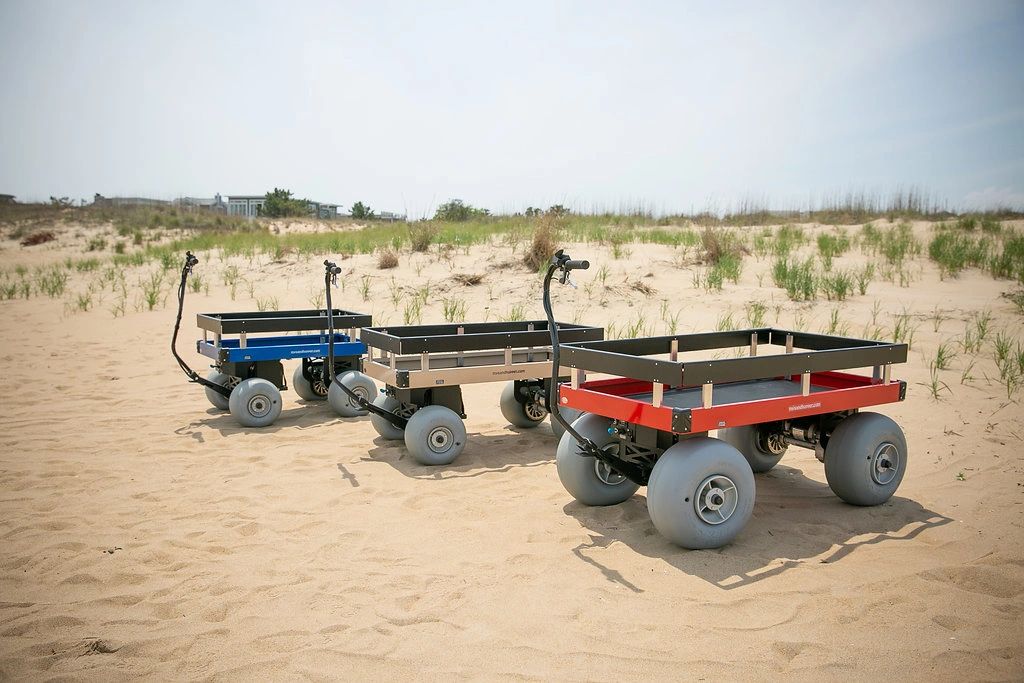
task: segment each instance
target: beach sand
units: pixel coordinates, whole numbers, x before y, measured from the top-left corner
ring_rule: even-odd
[[[1024,340],[1021,318],[1000,294],[1014,287],[974,270],[945,281],[923,256],[912,261],[909,288],[876,279],[865,294],[841,303],[794,304],[771,285],[770,260],[747,257],[740,282],[710,294],[693,288],[692,272],[669,246],[635,244],[622,259],[600,245],[569,244],[570,254],[594,262],[577,289],[559,288],[555,305],[561,319],[621,327],[643,315],[652,333],[665,334],[660,302],[680,313],[679,332],[712,330],[728,310],[743,328],[746,301],[764,301],[767,324],[823,331],[834,308],[855,337],[872,322],[889,329],[906,307],[917,327],[908,362],[893,373],[910,384],[906,402],[877,408],[904,427],[910,463],[897,496],[878,508],[856,508],[834,497],[812,452],[792,447],[776,469],[758,477],[755,515],[734,543],[714,551],[685,551],[659,537],[648,516],[643,489],[622,506],[589,509],[575,502],[559,483],[553,460],[556,443],[546,423],[534,431],[512,428],[497,409],[502,384],[465,386],[469,443],[454,465],[433,469],[415,464],[402,445],[379,438],[367,418],[338,419],[325,404],[306,404],[287,390],[283,414],[271,428],[245,429],[209,405],[200,386],[187,383],[168,352],[174,302],[168,270],[164,305],[113,317],[109,290],[86,312],[72,312],[67,298],[0,301],[0,679],[359,679],[391,677],[574,680],[634,679],[941,680],[1024,679],[1024,424],[1020,390],[1008,401],[987,341],[965,383],[960,378],[972,357],[959,352],[939,378],[949,386],[936,401],[930,394],[928,364],[939,344],[961,336],[972,315],[989,310],[993,328]],[[345,259],[345,291],[334,294],[340,307],[373,313],[377,324],[399,323],[413,289],[431,283],[424,322],[440,322],[442,297],[465,298],[470,319],[497,319],[522,303],[528,317],[541,318],[539,277],[516,264],[522,252],[497,241],[453,256],[401,253],[399,269],[380,271],[372,254]],[[255,298],[275,297],[281,309],[310,307],[322,282],[322,257],[246,260],[203,254],[197,270],[211,290],[188,295],[180,347],[195,368],[208,367],[194,351],[196,312],[255,310]],[[70,232],[55,243],[26,249],[4,241],[0,265],[52,262],[77,251]],[[231,262],[255,286],[238,285],[233,301],[220,273]],[[483,283],[465,287],[450,280],[453,273],[482,273]],[[837,267],[854,267],[873,258],[854,251],[837,260]],[[82,289],[95,275],[75,273],[70,286]],[[390,300],[391,278],[405,293],[397,307]],[[371,276],[368,302],[357,291],[363,274]],[[644,296],[627,283],[639,279],[655,292]],[[596,281],[602,264],[611,269],[604,287]],[[130,286],[153,266],[129,271]]]

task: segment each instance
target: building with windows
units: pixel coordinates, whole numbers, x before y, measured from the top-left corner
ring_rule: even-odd
[[[11,194],[0,194],[0,204],[10,204],[15,203],[15,195]]]
[[[190,211],[197,210],[204,210],[222,213],[226,213],[228,206],[219,193],[212,198],[205,198],[185,197],[174,200],[172,204],[181,209]]]
[[[227,214],[235,216],[240,216],[253,218],[259,216],[265,201],[265,195],[232,195],[227,198]]]
[[[248,217],[252,218],[261,215],[263,206],[265,202],[265,195],[239,195],[227,197],[227,213],[231,215]],[[310,217],[324,219],[333,219],[338,217],[338,204],[307,201],[307,210]]]
[[[333,204],[308,201],[307,206],[310,216],[322,219],[333,219],[338,217],[338,204]]]

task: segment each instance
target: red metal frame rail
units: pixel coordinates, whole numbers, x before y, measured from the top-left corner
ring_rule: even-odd
[[[809,373],[808,393],[803,392],[805,381],[802,376],[777,377],[772,380],[789,382],[794,385],[794,393],[781,396],[744,401],[715,402],[713,393],[704,390],[712,385],[687,386],[670,389],[656,401],[655,383],[623,378],[606,379],[582,383],[576,387],[562,384],[560,388],[560,405],[664,431],[682,434],[701,433],[717,429],[779,421],[856,409],[904,400],[906,389],[906,382],[832,371]],[[691,392],[700,395],[700,405],[693,407],[678,407],[665,404],[666,398],[681,392]],[[720,390],[730,384],[714,385]],[[651,399],[637,397],[651,394]]]

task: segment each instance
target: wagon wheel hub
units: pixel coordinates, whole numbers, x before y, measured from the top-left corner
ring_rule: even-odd
[[[887,485],[895,479],[899,471],[900,459],[900,455],[896,446],[890,442],[885,442],[878,447],[871,459],[871,476],[873,481],[877,484],[883,486]]]
[[[433,429],[429,434],[427,441],[429,448],[436,453],[444,453],[449,450],[454,440],[454,436],[451,430],[444,426]]]
[[[524,411],[527,417],[532,420],[538,422],[542,421],[547,416],[547,411],[542,403],[534,401],[529,401],[524,406]]]
[[[703,480],[697,488],[694,498],[694,507],[699,518],[710,525],[717,525],[726,522],[734,513],[738,505],[739,497],[736,485],[728,476],[718,474],[710,476]]]
[[[258,395],[251,398],[247,405],[249,413],[255,417],[264,417],[271,411],[272,403],[268,397],[262,395]]]
[[[611,486],[616,486],[628,481],[625,476],[615,470],[605,462],[595,459],[595,471],[597,478],[605,484]]]
[[[759,435],[758,444],[762,450],[776,456],[784,453],[787,447],[784,437],[780,432],[773,432],[765,434],[763,433]]]

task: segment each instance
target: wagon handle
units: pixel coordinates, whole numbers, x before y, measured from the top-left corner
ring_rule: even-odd
[[[553,255],[546,274],[543,287],[543,305],[547,318],[552,346],[552,371],[548,396],[548,408],[552,418],[562,425],[570,436],[575,439],[584,453],[606,464],[632,481],[643,485],[647,484],[648,474],[636,464],[600,449],[594,441],[584,437],[566,420],[560,415],[559,390],[560,351],[557,325],[554,318],[550,296],[551,281],[556,271],[560,271],[559,282],[563,284],[573,284],[567,280],[571,270],[589,268],[589,262],[585,260],[573,260],[560,249]]]
[[[590,265],[589,261],[585,260],[576,260],[572,259],[560,249],[552,257],[551,262],[551,266],[561,271],[559,278],[560,285],[569,283],[569,274],[572,270],[579,269],[584,270],[589,269]]]
[[[405,429],[408,419],[379,407],[357,394],[340,382],[334,371],[335,359],[334,349],[335,343],[334,311],[332,302],[331,285],[337,285],[337,277],[341,272],[341,268],[335,263],[325,259],[324,263],[325,271],[325,299],[328,328],[328,357],[324,373],[331,385],[337,385],[351,400],[356,402],[360,407],[387,420],[400,429]]]
[[[191,382],[195,382],[216,392],[225,397],[230,397],[231,390],[221,385],[210,381],[196,373],[177,352],[176,343],[180,328],[186,291],[187,278],[192,273],[194,266],[198,264],[199,260],[191,251],[187,251],[182,265],[181,276],[177,296],[178,307],[171,342],[171,352],[176,361]]]
[[[543,284],[543,306],[547,318],[552,347],[552,371],[548,401],[550,414],[587,452],[593,454],[599,452],[598,447],[590,440],[579,434],[568,421],[561,416],[559,408],[558,384],[560,363],[560,353],[558,329],[554,316],[550,296],[551,282],[556,272],[559,272],[558,281],[566,285],[571,269],[589,269],[589,261],[573,259],[561,249],[552,256]]]

